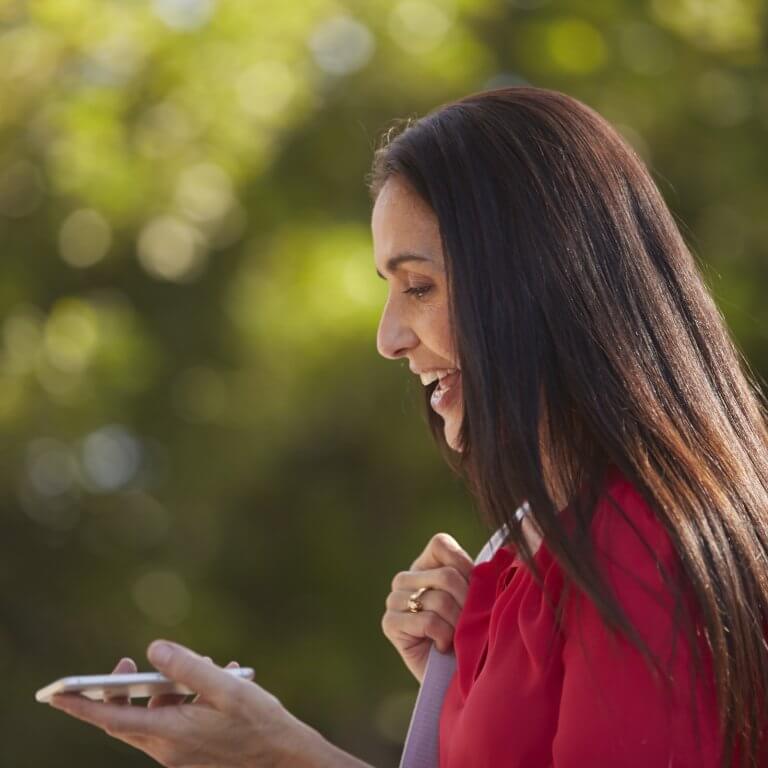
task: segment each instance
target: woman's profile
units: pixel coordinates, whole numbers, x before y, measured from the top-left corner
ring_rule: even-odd
[[[465,96],[386,133],[369,173],[375,269],[389,287],[377,334],[378,352],[403,363],[422,381],[429,427],[447,463],[465,480],[489,533],[503,527],[509,536],[491,559],[478,565],[450,535],[437,533],[412,565],[395,575],[382,619],[383,631],[419,682],[431,647],[456,654],[456,667],[439,714],[439,767],[606,768],[717,768],[767,765],[768,624],[768,437],[763,396],[727,328],[668,207],[643,162],[613,127],[591,108],[564,93],[516,85]],[[133,744],[167,766],[365,766],[328,742],[257,685],[233,678],[188,650],[171,643],[167,660],[149,656],[159,670],[200,690],[203,702],[180,705],[175,699],[150,702],[150,710],[60,698],[55,705]],[[116,669],[136,668],[127,658]]]

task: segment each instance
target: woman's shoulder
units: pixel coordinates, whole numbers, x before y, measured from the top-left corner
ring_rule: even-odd
[[[610,465],[604,477],[589,527],[589,547],[582,556],[591,557],[604,583],[630,620],[647,625],[658,623],[659,628],[669,629],[669,621],[679,607],[680,598],[689,599],[673,540],[668,534],[660,516],[631,480],[614,465]],[[573,631],[587,617],[600,619],[598,612],[585,593],[566,576],[558,558],[544,540],[533,557],[542,580],[539,586],[530,569],[518,557],[513,546],[504,554],[497,554],[493,564],[488,566],[488,578],[496,582],[497,597],[513,585],[529,601],[545,601],[552,606],[561,605],[565,610],[561,620],[563,629]],[[575,523],[570,505],[562,511],[565,528],[570,531]],[[532,609],[528,613],[540,615]]]
[[[596,566],[636,636],[664,670],[665,679],[676,682],[671,688],[663,686],[642,652],[621,632],[614,631],[594,602],[580,588],[572,591],[564,614],[562,659],[564,672],[558,732],[552,748],[558,764],[665,765],[672,755],[684,765],[714,765],[720,747],[717,737],[717,707],[705,643],[695,640],[703,654],[705,675],[694,675],[692,637],[683,629],[681,596],[691,609],[690,594],[672,540],[663,523],[662,516],[631,481],[614,469],[610,474],[592,518],[591,539]],[[695,702],[695,718],[689,707]]]
[[[673,543],[659,514],[630,479],[615,466],[611,465],[606,475],[606,480],[595,510],[591,525],[591,538],[596,558],[600,561],[619,561],[626,569],[642,562],[650,561],[655,564],[660,561],[671,566],[676,559]]]
[[[636,486],[616,465],[610,464],[605,474],[590,523],[590,540],[597,559],[662,557],[666,560],[674,559],[674,551],[671,540],[660,517]],[[515,563],[519,564],[516,547],[508,541],[502,548],[507,552],[498,557],[498,562],[507,566],[510,552]],[[544,541],[540,548],[541,562],[555,568],[558,564]],[[571,504],[559,513],[563,516],[566,530],[570,530],[574,523]]]
[[[677,551],[660,515],[632,482],[614,467],[610,472],[591,521],[590,538],[595,565],[627,618],[639,629],[641,636],[652,645],[665,647],[680,629],[675,619],[682,607],[681,600],[691,609],[690,594]],[[576,589],[566,627],[575,630],[574,621],[597,624],[602,618],[596,608],[581,590]]]
[[[602,574],[620,600],[627,600],[637,607],[647,601],[640,599],[639,591],[646,595],[668,589],[672,582],[669,577],[678,576],[678,560],[673,543],[660,517],[634,484],[614,465],[610,465],[606,473],[590,524],[591,555]],[[497,549],[493,557],[487,562],[475,567],[477,574],[494,583],[498,594],[512,581],[511,577],[516,571],[520,571],[515,581],[521,579],[527,583],[531,578],[530,570],[521,560],[513,544],[508,542]],[[533,556],[551,600],[556,600],[563,585],[562,570],[557,558],[543,540]],[[573,524],[571,508],[567,507],[563,512],[566,528]],[[529,597],[536,595],[538,590],[530,590]]]

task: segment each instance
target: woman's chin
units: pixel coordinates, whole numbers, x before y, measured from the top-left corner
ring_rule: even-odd
[[[447,445],[453,450],[457,452],[461,452],[462,448],[459,433],[459,424],[454,423],[454,419],[450,418],[445,421],[444,428],[444,435]]]

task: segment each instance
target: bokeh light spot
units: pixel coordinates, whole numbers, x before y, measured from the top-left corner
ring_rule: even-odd
[[[28,478],[35,492],[43,496],[55,496],[63,494],[69,491],[76,485],[77,471],[77,465],[76,460],[70,448],[61,441],[50,438],[38,438],[28,444],[26,461]]]
[[[391,36],[402,48],[413,54],[425,53],[435,47],[443,39],[453,23],[455,12],[455,8],[452,2],[437,3],[426,0],[401,0],[390,13],[388,25]]]
[[[142,456],[141,444],[129,431],[120,425],[112,424],[101,428],[91,433],[83,440],[81,454],[82,468],[86,487],[96,492],[109,492],[126,486],[134,479],[140,467]]]
[[[59,248],[62,259],[71,266],[78,268],[88,267],[101,261],[109,250],[112,240],[112,230],[106,218],[93,209],[79,209],[70,214],[63,223],[59,232]]]
[[[763,26],[761,17],[764,11],[761,3],[750,0],[652,0],[650,5],[652,13],[657,21],[681,35],[695,45],[704,49],[720,51],[732,51],[752,48],[759,45],[763,34]]]
[[[212,163],[201,163],[187,169],[181,173],[177,183],[176,194],[176,203],[183,214],[189,218],[199,222],[211,222],[223,218],[234,202],[234,195],[230,178],[220,166]]]
[[[249,67],[237,77],[235,84],[238,101],[244,112],[252,118],[268,119],[280,114],[295,95],[298,85],[296,77],[286,64],[278,60],[263,60]]]
[[[207,24],[213,15],[216,5],[215,0],[152,0],[152,8],[155,14],[169,27],[176,30],[192,30],[197,29]]]
[[[191,119],[188,113],[178,104],[167,99],[145,110],[138,119],[135,131],[135,139],[137,147],[142,154],[155,158],[161,158],[178,152],[192,140],[198,131],[198,127]]]
[[[310,35],[308,43],[317,64],[323,71],[335,75],[345,75],[358,70],[365,66],[373,54],[375,43],[373,35],[364,24],[345,14],[340,14],[320,23]]]
[[[78,299],[67,298],[59,300],[53,307],[45,325],[44,343],[47,360],[56,368],[64,372],[78,373],[88,365],[96,350],[99,339],[99,326],[96,314],[90,305]]]
[[[607,52],[603,36],[597,28],[582,19],[574,18],[559,19],[550,24],[547,30],[547,46],[552,63],[559,69],[568,73],[581,75],[590,73],[599,69],[605,64]]]
[[[204,241],[201,232],[189,223],[178,217],[166,215],[151,220],[141,231],[138,241],[138,259],[147,273],[158,279],[176,282],[186,282],[194,279],[202,273],[206,262],[206,253]]]
[[[145,573],[136,580],[132,589],[132,596],[137,606],[151,621],[166,626],[175,626],[181,623],[187,616],[189,612],[191,601],[190,593],[184,581],[178,573],[168,570],[158,570]]]

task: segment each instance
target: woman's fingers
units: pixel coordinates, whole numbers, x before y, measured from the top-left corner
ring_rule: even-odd
[[[197,694],[191,703],[206,706],[211,706],[211,702],[207,700],[203,695]],[[236,668],[240,666],[237,661],[231,661],[226,665],[225,669]],[[206,657],[206,658],[210,660],[210,657]]]
[[[392,580],[391,591],[385,600],[386,609],[381,622],[382,630],[418,680],[422,680],[431,641],[439,652],[448,652],[452,647],[454,630],[467,596],[474,561],[450,534],[440,532],[434,535],[408,570],[397,573]],[[419,597],[423,609],[413,614],[407,609],[410,595],[423,588],[427,588]]]
[[[110,674],[118,674],[135,673],[137,669],[136,663],[129,657],[122,657]],[[104,701],[113,704],[125,706],[130,704],[130,698],[127,696],[117,696],[105,694]]]
[[[190,694],[178,694],[169,693],[156,695],[150,698],[147,705],[147,709],[182,704],[190,698]],[[113,669],[112,674],[136,673],[137,669],[136,663],[130,657],[123,657]],[[130,705],[130,698],[126,696],[105,695],[104,701],[111,704],[124,705]],[[200,694],[194,694],[191,703],[201,704],[210,706],[211,702]],[[215,667],[213,660],[210,656],[199,657],[207,664]],[[240,666],[237,661],[231,661],[226,668],[236,668]]]
[[[447,592],[436,589],[429,589],[421,595],[419,599],[423,607],[422,612],[434,612],[452,626],[457,624],[461,611],[461,607],[454,597]],[[396,590],[389,594],[385,604],[387,609],[399,613],[405,613],[407,617],[418,615],[408,611],[408,602],[414,590]]]
[[[439,590],[451,595],[460,607],[464,604],[468,590],[468,581],[458,570],[450,566],[443,566],[434,569],[423,571],[418,570],[402,571],[395,575],[391,584],[392,591],[407,591],[411,594],[422,587],[430,587],[421,599],[423,603],[425,597],[433,590]]]
[[[412,614],[408,609],[409,599],[421,581],[419,574],[414,574],[416,578],[406,589],[395,589],[387,597],[385,603],[386,608],[381,624],[383,632],[419,680],[428,650],[423,644],[426,639],[432,640],[437,650],[444,653],[452,649],[454,629],[460,617],[463,601],[459,603],[453,594],[443,589],[431,588],[422,593],[419,599],[423,607],[421,611]],[[402,579],[396,577],[393,583],[407,584],[411,580],[408,576],[408,572],[403,572]],[[428,586],[430,580],[434,582],[434,577],[426,580],[424,586]],[[463,590],[456,590],[463,596]]]
[[[162,673],[169,678],[183,684],[208,699],[214,707],[226,712],[237,706],[245,690],[243,681],[234,677],[215,665],[206,661],[202,656],[183,646],[166,640],[158,640],[150,644],[147,653],[150,662]]]
[[[241,679],[190,650],[176,643],[163,641],[151,645],[148,651],[149,660],[167,677],[203,694],[212,706],[164,706],[149,712],[145,707],[112,705],[90,700],[76,694],[61,694],[51,697],[51,706],[85,722],[95,725],[111,736],[139,749],[162,766],[227,766],[284,764],[289,751],[295,756],[297,747],[309,756],[316,739],[307,740],[307,726],[287,712],[278,699],[255,683]],[[157,655],[158,645],[165,645],[169,655]]]
[[[147,706],[149,709],[153,709],[157,707],[182,704],[189,698],[189,694],[159,694],[150,699]],[[213,664],[213,659],[209,656],[204,656],[203,659],[208,663]]]
[[[441,532],[434,535],[430,540],[422,553],[412,564],[411,570],[428,570],[438,568],[442,566],[450,566],[459,571],[468,581],[474,564],[473,560],[465,550],[461,547],[452,535]]]
[[[412,650],[415,641],[425,638],[431,639],[439,652],[446,653],[451,649],[453,640],[454,626],[436,613],[425,610],[415,614],[401,611],[387,611],[382,620],[382,627],[385,634],[404,657]]]

